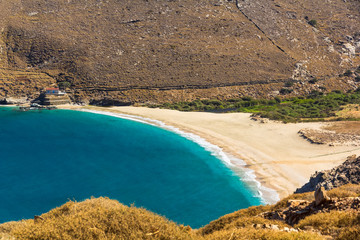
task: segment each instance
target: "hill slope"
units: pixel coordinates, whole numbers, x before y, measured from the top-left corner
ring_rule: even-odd
[[[73,99],[80,101],[110,99],[122,102],[167,101],[194,97],[225,97],[220,87],[231,86],[226,90],[228,98],[240,95],[252,95],[254,90],[261,96],[266,96],[281,88],[287,80],[304,80],[316,77],[327,80],[345,82],[349,87],[354,87],[353,79],[338,80],[337,76],[350,69],[354,69],[360,64],[358,53],[360,46],[359,1],[348,1],[336,0],[329,2],[318,0],[291,1],[279,0],[274,1],[258,0],[254,1],[190,0],[169,0],[149,1],[141,0],[61,1],[57,0],[43,1],[31,0],[15,1],[5,0],[0,2],[0,28],[2,35],[0,42],[0,71],[6,76],[8,70],[20,69],[35,72],[45,72],[58,82],[66,82],[66,86],[71,85]],[[9,96],[7,84],[0,93],[4,97]],[[237,86],[255,85],[253,89]],[[210,87],[210,92],[196,90]],[[184,94],[184,89],[190,89]]]

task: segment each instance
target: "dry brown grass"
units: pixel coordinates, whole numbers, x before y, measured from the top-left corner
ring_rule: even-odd
[[[214,87],[209,95],[195,90],[198,98],[222,97],[233,98],[239,95],[237,88],[225,93],[216,86],[263,82],[257,86],[250,85],[240,89],[240,96],[247,95],[270,97],[283,87],[274,85],[274,80],[288,80],[292,75],[296,63],[307,59],[307,66],[313,76],[336,76],[334,79],[322,80],[305,88],[298,86],[292,87],[293,95],[304,95],[314,90],[349,90],[353,87],[347,82],[355,80],[350,78],[340,79],[338,75],[351,68],[358,67],[360,59],[357,55],[347,63],[338,64],[342,58],[337,52],[331,53],[327,47],[334,46],[336,51],[342,51],[342,45],[337,43],[348,35],[354,36],[359,30],[359,1],[336,1],[331,4],[320,0],[287,1],[283,0],[273,1],[262,0],[241,2],[249,5],[243,7],[243,11],[253,22],[238,10],[234,1],[207,0],[157,1],[132,0],[110,1],[81,0],[73,1],[2,0],[0,4],[0,29],[4,28],[0,41],[0,47],[4,50],[0,55],[0,67],[9,67],[45,71],[59,81],[68,81],[72,83],[75,100],[91,100],[114,99],[123,102],[162,102],[184,100],[195,91],[183,92],[182,88],[191,85],[196,88],[203,87]],[[176,87],[180,91],[166,92],[146,90],[147,86],[163,88]],[[319,31],[315,31],[306,21],[305,16],[318,20]],[[332,42],[328,43],[322,39],[327,35]],[[132,88],[142,88],[143,94]],[[264,81],[273,82],[270,87]],[[281,47],[285,52],[281,51],[277,46]]]
[[[343,229],[337,238],[337,240],[358,240],[360,235],[360,227],[358,226],[354,227],[350,227]]]
[[[269,210],[271,206],[259,206],[255,207],[250,207],[246,209],[240,210],[233,213],[228,214],[218,219],[213,221],[199,230],[199,232],[203,235],[211,234],[211,233],[225,229],[229,228],[229,225],[233,225],[240,224],[249,225],[252,223],[248,223],[243,219],[249,220],[249,218],[254,217],[261,213]],[[257,223],[255,217],[254,222],[255,223]]]
[[[274,208],[274,206],[260,206],[256,207],[252,207],[235,212],[224,216],[214,221],[197,231],[207,239],[215,240],[216,239],[220,240],[237,239],[285,239],[323,239],[322,236],[307,232],[292,232],[278,231],[267,229],[255,229],[253,225],[258,224],[277,225],[279,229],[292,228],[282,221],[265,219],[257,215],[270,210]]]
[[[236,229],[226,230],[214,233],[208,236],[207,235],[207,239],[216,240],[246,240],[250,239],[263,240],[316,240],[325,239],[319,235],[314,233],[304,232],[282,232],[262,229],[258,230],[253,228],[242,228],[240,229]]]
[[[355,184],[348,184],[337,188],[333,189],[327,192],[327,195],[332,198],[338,198],[355,197],[359,197],[360,195],[360,186]]]
[[[20,239],[82,239],[86,240],[99,239],[192,239],[194,235],[193,231],[188,227],[179,226],[163,217],[156,215],[144,209],[125,206],[116,201],[105,198],[98,198],[84,201],[79,203],[70,201],[62,206],[54,209],[47,213],[42,215],[43,220],[39,220],[36,224],[34,220],[26,220],[15,223],[9,223],[1,226],[0,231]]]
[[[15,97],[24,97],[37,98],[41,91],[45,90],[45,88],[51,86],[56,85],[56,80],[43,73],[34,71],[35,72],[31,72],[23,70],[17,70],[11,69],[1,68],[1,62],[0,64],[0,87],[3,91],[0,90],[0,97],[10,96]]]
[[[348,121],[344,122],[334,122],[323,128],[326,130],[335,131],[336,133],[345,134],[353,134],[360,135],[360,122],[358,121]],[[338,115],[341,117],[348,118],[360,118],[360,111],[358,112],[351,112],[353,113],[347,112],[347,114],[346,115],[342,113]]]
[[[359,239],[360,235],[360,215],[358,211],[330,211],[332,212],[314,214],[307,217],[300,221],[295,227],[302,228],[306,226],[310,226],[317,230],[321,231],[323,235],[324,234],[328,234],[339,237],[337,239]],[[333,189],[327,192],[327,195],[332,198],[360,197],[360,185],[351,184],[347,184],[338,188]],[[299,196],[305,194],[295,194],[294,197]]]
[[[312,192],[306,192],[308,193],[293,194],[281,200],[272,207],[272,211],[280,209],[287,207],[289,199],[290,200],[305,200],[310,201],[308,202],[314,201],[314,193]]]
[[[310,232],[290,232],[267,229],[257,229],[252,225],[257,224],[277,225],[282,230],[290,226],[281,221],[264,219],[258,215],[264,212],[272,211],[286,207],[289,199],[313,200],[312,193],[294,194],[274,205],[251,207],[226,215],[198,230],[193,230],[189,227],[178,225],[158,215],[152,213],[144,209],[125,206],[116,201],[105,198],[90,199],[83,202],[75,202],[71,201],[42,215],[42,220],[25,220],[17,222],[11,222],[0,225],[0,238],[7,239],[88,239],[187,239],[201,240],[205,239],[218,240],[241,239],[323,239],[323,236]],[[312,226],[315,230],[319,230],[324,234],[331,234],[342,239],[356,239],[359,235],[359,229],[360,218],[357,212],[340,212],[334,211],[329,213],[321,213],[310,216],[300,221],[296,227]],[[358,196],[360,192],[360,185],[347,185],[327,192],[331,197],[341,197]]]
[[[339,233],[345,230],[350,227],[358,227],[360,223],[360,216],[358,212],[352,212],[333,211],[325,213],[320,213],[313,215],[307,217],[299,222],[296,226],[300,228],[304,228],[306,226],[310,226],[315,229],[319,230],[324,234],[330,234]]]
[[[105,198],[98,198],[84,201],[85,202],[69,202],[60,207],[56,208],[45,214],[41,215],[42,219],[36,222],[33,220],[25,220],[17,222],[11,222],[0,225],[0,237],[6,239],[38,239],[42,240],[49,239],[85,239],[89,240],[96,239],[192,239],[196,240],[211,239],[225,240],[232,239],[322,239],[321,237],[310,233],[281,232],[268,229],[255,229],[252,224],[276,224],[281,228],[289,226],[279,221],[266,220],[256,215],[271,208],[268,206],[251,207],[225,216],[211,223],[202,229],[198,230],[193,230],[189,227],[178,225],[162,217],[152,213],[144,209],[124,206],[116,201]]]
[[[121,204],[117,201],[106,198],[94,198],[80,202],[71,201],[42,215],[40,220],[24,220],[17,222],[10,222],[0,225],[0,239],[38,239],[42,240],[49,239],[82,239],[86,240],[101,239],[187,239],[202,240],[206,239],[217,240],[242,239],[282,239],[286,240],[305,239],[324,239],[324,236],[309,231],[288,232],[284,229],[292,227],[281,221],[261,218],[262,213],[286,208],[289,200],[304,200],[313,201],[313,192],[300,194],[294,194],[273,205],[250,207],[224,216],[212,222],[200,229],[194,230],[187,226],[179,225],[151,212],[141,208],[129,207]],[[294,227],[304,229],[309,226],[325,235],[330,235],[339,239],[360,239],[360,216],[359,211],[335,211],[313,214],[303,219]],[[356,197],[360,196],[360,185],[349,184],[327,192],[329,196],[333,198]],[[257,228],[264,225],[269,226],[277,225],[280,230]]]
[[[360,108],[359,104],[351,104],[347,105],[340,111],[336,114],[337,116],[337,117],[359,119],[360,117]],[[338,124],[334,126],[339,126],[341,131],[341,124]],[[357,128],[358,132],[360,132],[359,129],[358,130]]]

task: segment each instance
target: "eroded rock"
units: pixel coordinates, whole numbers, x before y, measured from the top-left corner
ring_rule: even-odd
[[[284,221],[290,225],[294,225],[298,223],[302,219],[308,216],[322,212],[328,212],[336,210],[337,211],[355,211],[359,212],[360,202],[360,198],[356,197],[337,199],[331,199],[326,197],[322,197],[319,205],[316,201],[310,202],[305,202],[295,207],[290,206],[284,209],[268,212],[263,213],[259,215],[267,219]],[[323,196],[327,196],[324,193]]]
[[[305,128],[307,129],[301,129],[298,133],[298,134],[312,143],[317,144],[326,144],[330,146],[336,146],[340,145],[351,146],[359,146],[360,144],[360,136],[355,134],[341,133],[337,133],[333,131],[325,130],[311,129]]]
[[[330,200],[330,199],[327,195],[325,191],[324,187],[319,187],[315,192],[315,205],[318,206],[323,203]]]
[[[360,184],[360,157],[356,157],[356,155],[352,155],[342,164],[330,170],[328,170],[317,172],[313,175],[311,177],[308,183],[303,186],[295,191],[295,193],[301,193],[313,191],[319,187],[324,187],[325,190],[329,190],[333,188],[339,187],[343,185],[351,183],[354,184]]]

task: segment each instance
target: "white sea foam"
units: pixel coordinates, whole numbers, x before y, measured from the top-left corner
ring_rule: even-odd
[[[246,167],[246,163],[242,160],[226,153],[219,147],[215,145],[210,143],[201,137],[195,134],[191,133],[185,132],[175,127],[167,125],[161,121],[143,117],[132,115],[102,111],[83,109],[78,109],[78,111],[88,112],[105,115],[112,116],[120,118],[134,121],[159,127],[176,133],[198,144],[214,156],[219,159],[238,176],[239,176],[241,180],[255,195],[255,196],[260,198],[264,204],[271,204],[275,203],[280,200],[278,193],[274,190],[263,186],[260,182],[256,180],[256,176],[254,173],[254,171]]]

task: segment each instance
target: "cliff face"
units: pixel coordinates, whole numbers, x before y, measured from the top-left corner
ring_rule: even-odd
[[[252,95],[252,91],[238,87],[245,83],[249,85],[260,84],[253,89],[261,96],[265,97],[279,90],[286,81],[293,80],[305,81],[313,77],[322,78],[332,83],[340,81],[337,76],[347,70],[356,68],[359,64],[360,32],[359,15],[360,1],[347,1],[337,0],[326,2],[320,0],[290,1],[280,0],[274,1],[258,0],[254,1],[190,0],[168,0],[148,1],[140,0],[60,1],[56,0],[44,1],[31,0],[17,1],[4,0],[0,2],[0,28],[2,35],[0,42],[0,66],[8,70],[20,69],[35,72],[46,72],[56,81],[71,85],[73,99],[78,100],[98,101],[105,99],[123,102],[165,101],[186,100],[192,97],[209,97],[197,89],[211,89],[211,96],[222,97],[222,86],[231,88],[227,97],[235,97],[239,95]],[[346,84],[352,88],[356,85],[353,78],[345,79]],[[10,95],[4,89],[0,94],[4,96]],[[189,90],[183,98],[185,88]]]

